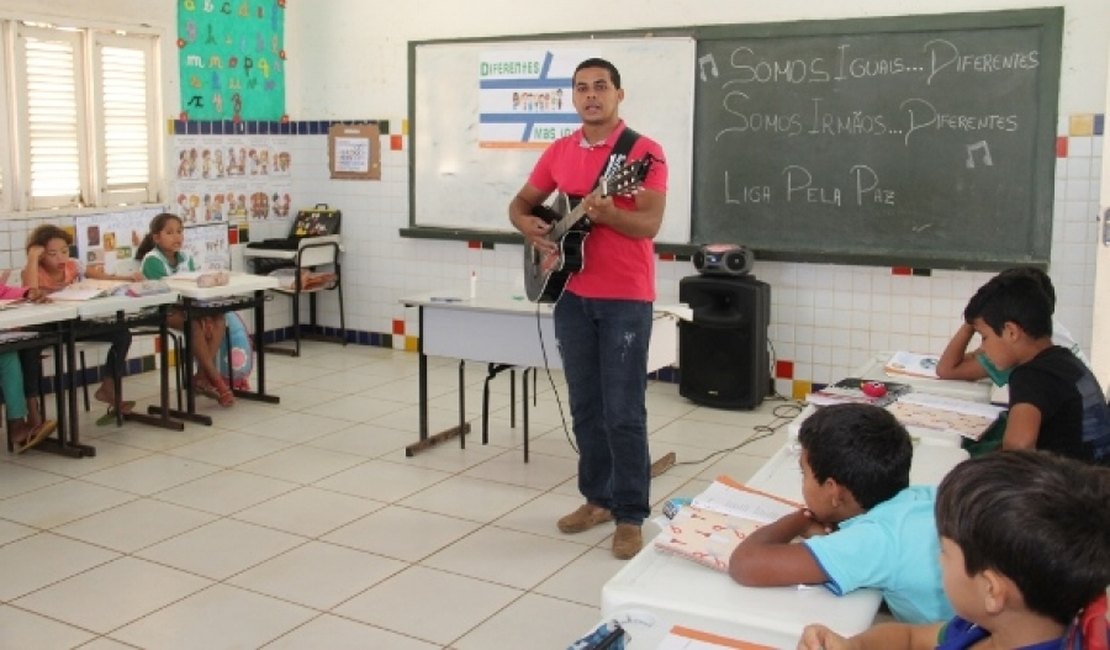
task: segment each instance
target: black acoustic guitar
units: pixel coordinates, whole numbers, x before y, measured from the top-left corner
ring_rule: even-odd
[[[572,209],[568,195],[558,193],[550,205],[536,206],[531,213],[553,226],[545,238],[558,244],[558,254],[545,255],[536,249],[531,242],[524,242],[524,275],[526,296],[533,302],[552,303],[560,297],[571,275],[584,268],[584,243],[593,224],[585,213],[585,198]],[[600,181],[588,197],[631,194],[640,188],[654,160],[650,154],[641,159],[626,166]]]

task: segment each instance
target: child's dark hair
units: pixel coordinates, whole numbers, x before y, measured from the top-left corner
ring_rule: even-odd
[[[580,70],[590,68],[599,68],[606,69],[610,74],[612,84],[615,89],[621,89],[621,76],[615,65],[605,59],[594,57],[585,60],[578,64],[571,79],[574,79]]]
[[[806,454],[806,459],[819,483],[831,478],[848,489],[862,508],[868,509],[891,498],[909,485],[909,473],[912,456],[912,442],[906,429],[886,410],[876,406],[861,404],[840,404],[821,407],[801,424],[799,440]]]
[[[172,220],[182,223],[181,219],[176,215],[168,212],[164,212],[155,216],[151,221],[149,231],[143,238],[136,250],[135,255],[135,259],[140,260],[155,247],[153,236],[162,232],[165,228],[167,223]]]
[[[991,568],[1013,581],[1020,590],[1027,607],[1065,626],[1110,583],[1110,469],[1086,464],[1042,451],[1012,450],[994,452],[968,460],[955,467],[940,483],[935,508],[938,533],[960,547],[968,576]]]
[[[1003,271],[998,274],[999,277],[1027,277],[1031,278],[1037,282],[1048,298],[1052,309],[1054,311],[1057,299],[1055,289],[1051,279],[1044,271],[1035,267],[1013,267]]]
[[[53,224],[44,224],[35,228],[28,237],[26,248],[28,250],[34,246],[39,246],[46,247],[49,242],[54,239],[63,239],[68,246],[73,244],[73,239],[71,235],[63,229]]]
[[[1006,322],[1012,322],[1020,326],[1025,333],[1034,338],[1040,338],[1052,335],[1052,316],[1054,309],[1054,290],[1052,297],[1047,293],[1041,280],[1026,273],[1004,273],[996,276],[983,285],[968,302],[964,312],[965,321],[971,323],[979,317],[997,334],[1001,334]]]

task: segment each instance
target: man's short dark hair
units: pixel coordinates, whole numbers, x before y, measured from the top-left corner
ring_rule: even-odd
[[[867,404],[841,404],[821,407],[801,424],[799,439],[815,477],[819,483],[831,478],[848,489],[862,508],[868,509],[891,498],[909,485],[909,473],[912,456],[912,442],[905,428],[885,409]]]
[[[621,89],[621,79],[620,74],[615,65],[605,59],[594,57],[582,61],[575,69],[572,79],[576,78],[577,73],[582,69],[593,68],[602,68],[607,70],[610,74],[612,85],[617,89]]]
[[[996,276],[983,285],[968,302],[964,312],[965,321],[971,323],[977,318],[981,318],[995,333],[1000,335],[1006,322],[1014,322],[1033,338],[1043,338],[1052,334],[1052,316],[1054,309],[1053,299],[1049,296],[1040,280],[1027,274],[1009,274],[1004,273]]]
[[[963,553],[966,571],[970,576],[991,568],[1015,582],[1028,608],[1065,625],[1110,584],[1110,470],[1041,451],[1011,450],[994,452],[968,460],[955,467],[940,483],[935,507],[938,533],[958,545]]]

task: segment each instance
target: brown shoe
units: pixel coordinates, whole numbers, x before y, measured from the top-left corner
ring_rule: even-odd
[[[571,534],[585,531],[597,525],[611,521],[613,517],[609,510],[588,503],[581,506],[570,514],[558,519],[557,526],[561,532]]]
[[[643,545],[641,526],[636,524],[628,523],[619,523],[616,527],[616,531],[613,538],[612,551],[614,556],[619,559],[626,560],[635,556],[641,549]]]

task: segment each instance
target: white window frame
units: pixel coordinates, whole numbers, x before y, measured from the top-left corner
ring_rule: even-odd
[[[113,28],[55,27],[0,19],[0,137],[12,143],[0,156],[0,171],[3,175],[0,187],[0,210],[29,211],[60,208],[103,207],[156,203],[160,200],[164,180],[162,167],[164,136],[159,127],[161,121],[159,36],[146,30],[130,33]],[[77,147],[79,190],[78,195],[53,197],[33,196],[31,170],[25,39],[29,37],[49,41],[64,41],[73,47],[77,116]],[[147,150],[147,183],[115,188],[105,186],[106,172],[101,48],[107,46],[137,49],[143,52],[145,66]]]
[[[82,135],[88,133],[87,111],[82,108],[87,104],[83,61],[84,41],[81,31],[43,28],[21,24],[15,26],[14,69],[16,118],[17,164],[21,192],[20,209],[27,210],[64,207],[75,207],[88,204],[91,196],[88,143]],[[74,95],[77,141],[78,186],[76,195],[43,197],[33,197],[30,130],[26,48],[24,43],[29,38],[47,41],[68,43],[72,48],[74,72]]]
[[[158,196],[156,179],[158,175],[161,148],[155,110],[157,89],[155,69],[154,38],[141,39],[131,36],[98,32],[93,34],[92,53],[92,94],[91,101],[93,118],[96,156],[94,175],[97,205],[124,203],[130,204],[155,202]],[[146,90],[147,182],[141,186],[113,187],[107,186],[107,147],[105,141],[106,132],[103,95],[103,62],[100,51],[105,47],[116,47],[137,50],[143,54],[146,77]]]

